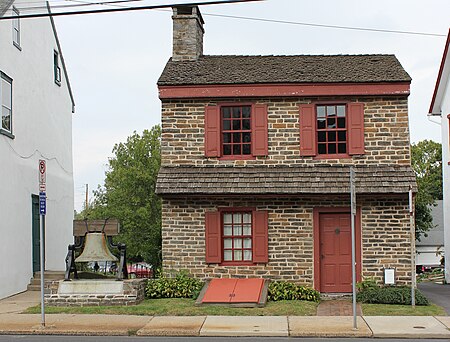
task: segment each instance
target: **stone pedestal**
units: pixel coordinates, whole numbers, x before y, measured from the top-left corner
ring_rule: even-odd
[[[91,280],[53,281],[50,288],[50,294],[45,294],[45,303],[50,306],[103,306],[126,305],[135,305],[143,301],[145,296],[145,288],[147,283],[147,279],[128,279],[123,281],[111,280]]]

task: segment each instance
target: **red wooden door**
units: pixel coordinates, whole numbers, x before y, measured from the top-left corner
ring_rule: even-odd
[[[331,293],[344,293],[352,291],[351,282],[352,284],[351,261],[351,221],[349,213],[328,213],[326,214],[321,214],[319,219],[320,231],[320,292]]]

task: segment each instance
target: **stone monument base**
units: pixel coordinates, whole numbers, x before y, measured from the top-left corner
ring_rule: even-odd
[[[51,306],[106,306],[129,305],[135,305],[143,301],[145,297],[145,290],[148,279],[127,279],[122,281],[112,280],[97,279],[93,280],[77,280],[65,281],[61,280],[52,282],[50,288],[50,294],[45,294],[45,304]]]

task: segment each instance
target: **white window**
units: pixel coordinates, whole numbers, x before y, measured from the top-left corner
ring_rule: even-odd
[[[0,87],[1,109],[1,125],[0,132],[8,133],[12,134],[12,81],[9,77],[4,74],[0,72]]]
[[[19,12],[14,6],[13,9],[13,16],[18,17],[14,19],[13,18],[12,23],[13,45],[20,49],[20,25]]]

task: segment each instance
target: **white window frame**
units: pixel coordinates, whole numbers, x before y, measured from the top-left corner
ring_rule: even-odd
[[[13,108],[12,101],[12,79],[2,72],[0,70],[0,116],[1,120],[0,127],[0,133],[2,133],[11,137],[13,137],[12,132],[13,131],[12,126],[12,121],[13,113],[12,106]],[[4,80],[8,85],[9,83],[11,97],[10,100],[10,107],[7,106],[6,103],[3,103],[3,95],[2,95],[4,90],[3,88]],[[9,110],[10,114],[10,120],[9,129],[3,127],[3,108],[5,108]]]
[[[21,50],[20,41],[20,17],[19,19],[20,14],[19,10],[15,7],[13,7],[12,10],[12,14],[18,18],[13,19],[12,22],[12,33],[13,45],[17,47],[20,51]]]

